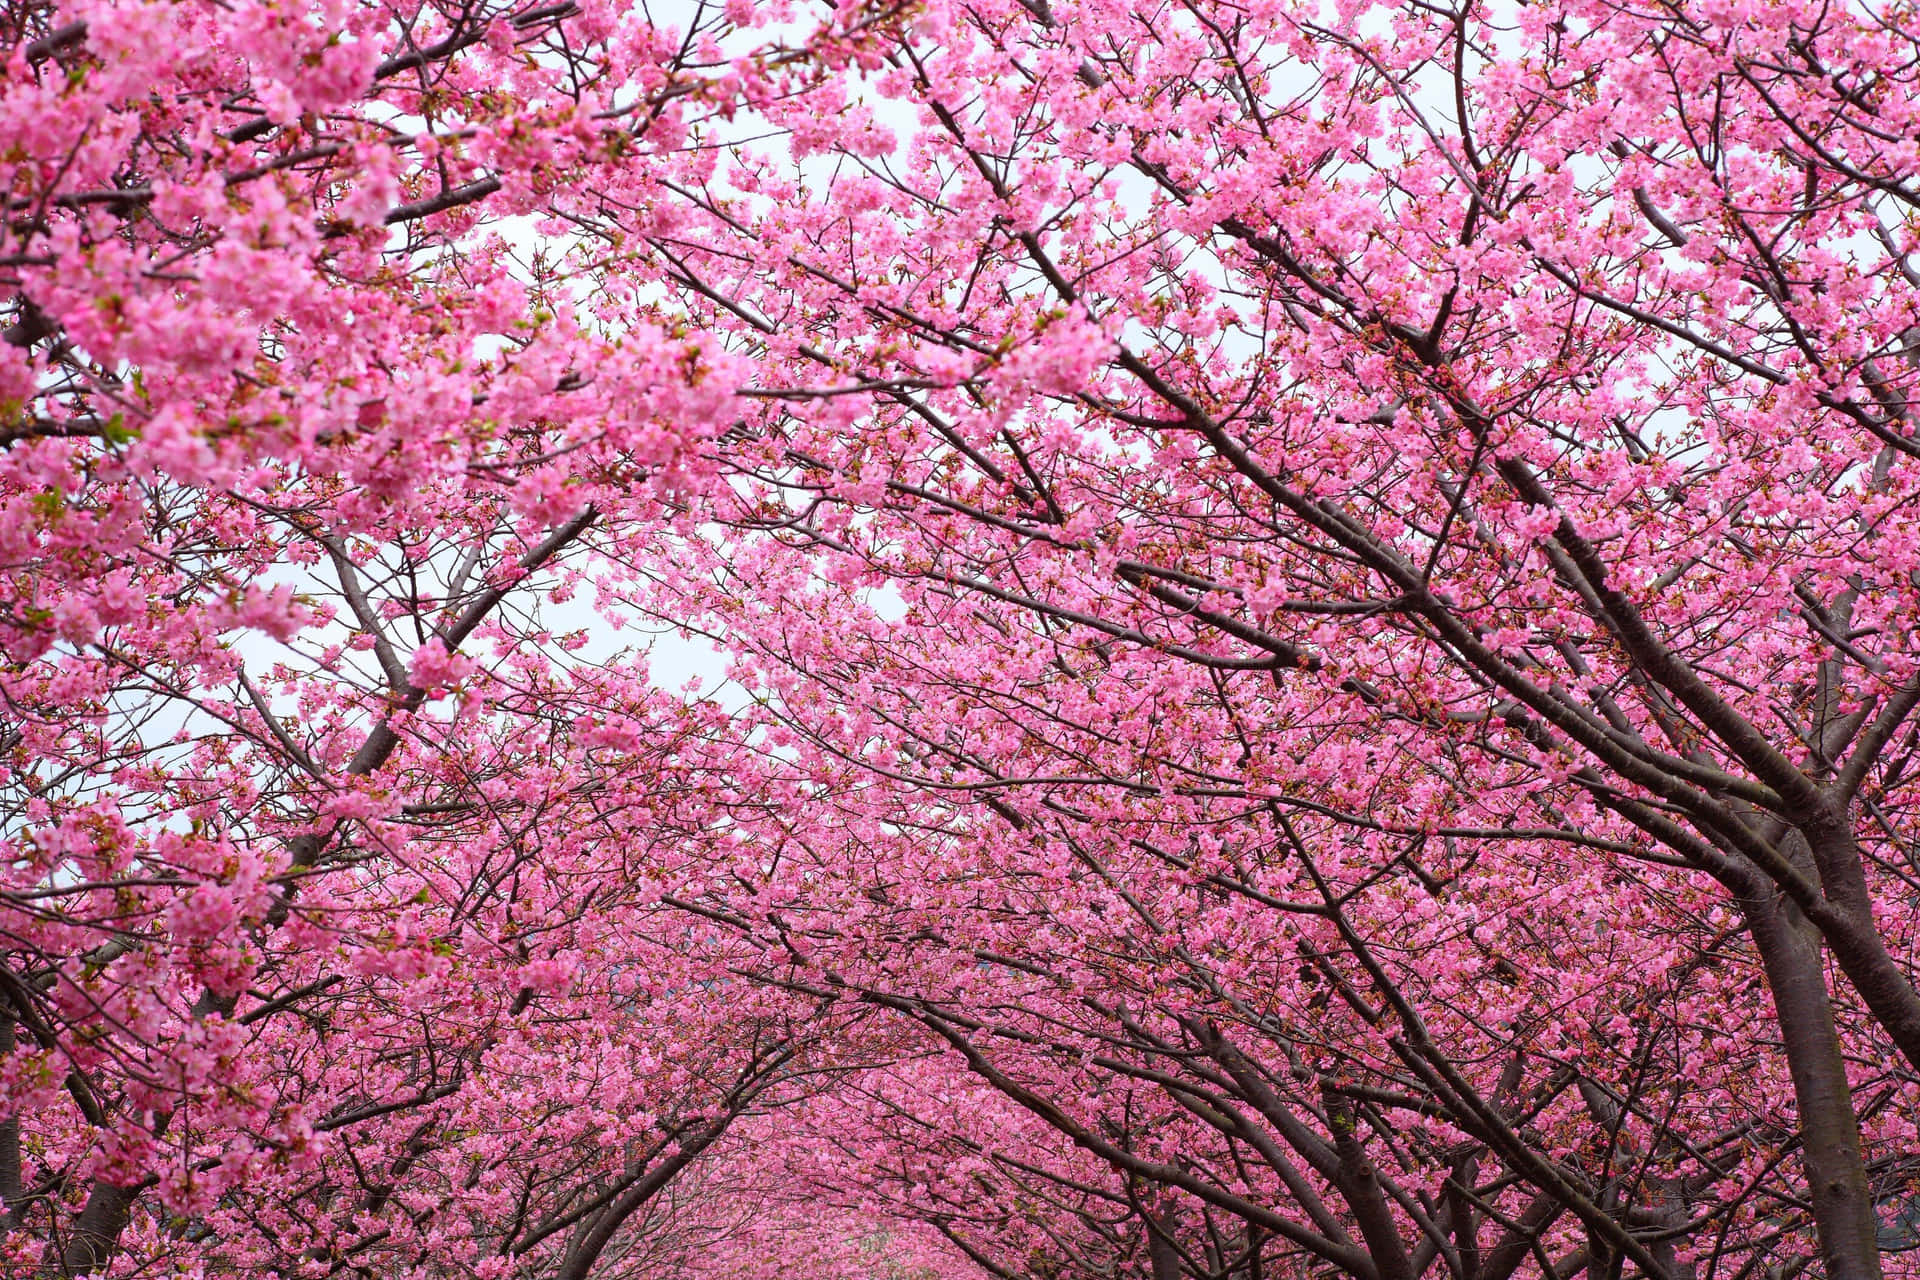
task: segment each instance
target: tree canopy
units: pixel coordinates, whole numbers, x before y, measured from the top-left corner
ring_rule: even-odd
[[[1572,1280],[1878,1280],[1920,1268],[1920,11],[1904,0],[1148,0],[12,0],[0,27],[0,1254],[10,1274],[484,1280]],[[713,648],[705,682],[670,673],[681,637]]]

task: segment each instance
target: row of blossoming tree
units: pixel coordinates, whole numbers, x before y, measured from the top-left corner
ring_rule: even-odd
[[[1399,6],[1351,0],[730,0],[8,0],[0,17],[0,1258],[10,1275],[1012,1280],[1779,1280],[1920,1274],[1920,421],[1920,11],[1901,0],[1467,0]],[[649,674],[649,635],[708,636],[729,682],[703,695]]]

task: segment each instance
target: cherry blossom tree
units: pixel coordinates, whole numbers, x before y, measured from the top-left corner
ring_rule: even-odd
[[[5,11],[0,510],[7,867],[0,1059],[0,1176],[10,1265],[53,1273],[639,1276],[680,1270],[1145,1277],[1882,1276],[1906,1267],[1920,1116],[1914,856],[1916,297],[1917,16],[1904,6],[1765,0],[1660,5],[1042,0],[844,4],[162,5],[126,0]],[[742,709],[660,693],[612,629],[639,620],[697,629],[730,650]]]
[[[822,976],[921,1023],[998,1090],[1113,1167],[1238,1217],[1346,1274],[1506,1274],[1513,1266],[1669,1275],[1815,1258],[1829,1276],[1882,1274],[1880,1213],[1910,1197],[1914,1065],[1920,1064],[1906,796],[1913,725],[1911,509],[1911,26],[1903,11],[1790,6],[1419,9],[1011,4],[925,11],[835,125],[768,112],[832,166],[747,151],[691,199],[702,226],[657,243],[685,303],[753,354],[766,411],[742,427],[710,519],[738,532],[703,560],[631,567],[632,597],[704,612],[768,693],[767,724],[841,800],[852,878],[888,922],[850,930],[851,894],[810,930],[847,948]],[[1109,1136],[1104,1097],[1124,1079],[1157,1087],[1184,1136],[1146,1155]],[[1559,1251],[1515,1259],[1492,1232],[1534,1247],[1554,1220]]]
[[[732,421],[730,356],[656,311],[599,260],[563,261],[512,230],[552,212],[546,195],[569,182],[632,195],[704,168],[686,130],[747,94],[803,92],[821,76],[804,49],[766,38],[761,81],[722,80],[693,40],[618,8],[133,5],[8,8],[4,83],[0,504],[4,504],[4,963],[0,965],[0,1196],[9,1273],[175,1270],[223,1274],[609,1274],[631,1255],[650,1205],[740,1118],[802,1089],[828,1050],[810,1000],[725,986],[735,940],[659,904],[657,881],[736,859],[721,718],[652,691],[638,660],[579,667],[580,627],[554,622],[598,537],[631,553],[661,531],[710,465],[689,447]]]

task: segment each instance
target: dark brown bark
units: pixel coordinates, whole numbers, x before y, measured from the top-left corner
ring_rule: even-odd
[[[139,1186],[119,1186],[97,1181],[93,1185],[81,1214],[73,1221],[63,1245],[47,1259],[46,1270],[56,1276],[77,1276],[92,1273],[103,1268],[113,1253],[119,1236],[128,1222],[132,1207],[143,1188]]]
[[[1414,1280],[1414,1270],[1375,1168],[1359,1140],[1356,1120],[1350,1104],[1329,1089],[1322,1097],[1333,1132],[1335,1148],[1339,1157],[1339,1186],[1358,1223],[1381,1280]]]
[[[1181,1272],[1180,1252],[1171,1234],[1174,1227],[1174,1216],[1170,1206],[1161,1210],[1157,1221],[1147,1221],[1147,1242],[1153,1280],[1180,1280]]]
[[[1828,1280],[1881,1280],[1874,1205],[1862,1155],[1860,1133],[1825,979],[1820,934],[1792,902],[1778,895],[1742,902],[1766,973],[1793,1082],[1802,1136],[1802,1158]]]
[[[18,1116],[11,1116],[0,1122],[0,1233],[13,1230],[24,1186]],[[13,1019],[9,1013],[0,1012],[0,1060],[12,1053],[16,1042]]]

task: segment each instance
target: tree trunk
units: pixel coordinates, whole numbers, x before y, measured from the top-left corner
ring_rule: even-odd
[[[1829,1280],[1882,1280],[1874,1206],[1862,1155],[1860,1134],[1826,983],[1819,935],[1795,905],[1779,894],[1742,901],[1766,974],[1782,1033],[1799,1114],[1803,1161],[1821,1250]]]

